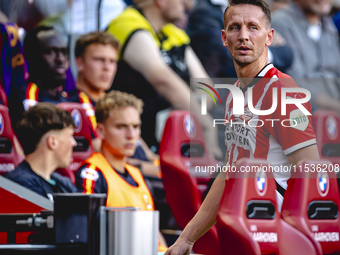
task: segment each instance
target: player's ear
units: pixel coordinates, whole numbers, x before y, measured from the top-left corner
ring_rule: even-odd
[[[271,28],[268,30],[266,42],[266,46],[270,46],[272,44],[274,37],[274,30],[275,29]]]
[[[76,58],[75,60],[78,71],[78,72],[82,72],[83,70],[83,57],[76,57]]]
[[[105,132],[104,125],[101,123],[97,123],[97,127],[96,130],[99,138],[103,140],[105,136]]]
[[[228,47],[228,45],[226,37],[226,32],[223,28],[221,32],[222,41],[224,46],[224,47]]]
[[[58,144],[58,141],[55,135],[53,134],[49,134],[48,136],[47,134],[46,140],[46,144],[49,150],[55,150],[53,149],[57,148]]]

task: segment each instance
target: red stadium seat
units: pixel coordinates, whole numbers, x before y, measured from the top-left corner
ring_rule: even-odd
[[[159,150],[161,169],[163,176],[162,180],[163,182],[167,200],[172,212],[182,230],[196,213],[202,202],[202,196],[199,190],[199,183],[204,186],[211,179],[211,175],[204,172],[195,174],[195,166],[216,166],[216,162],[210,159],[206,151],[204,141],[203,132],[197,121],[195,116],[191,116],[189,112],[183,111],[173,111],[170,115],[166,123],[161,144]],[[217,231],[214,226],[194,244],[193,250],[197,253],[212,255],[219,255]]]
[[[226,186],[221,201],[217,219],[217,226],[220,243],[221,254],[235,255],[242,254],[252,255],[271,254],[315,254],[314,248],[307,238],[284,222],[281,218],[277,208],[276,193],[275,194],[276,184],[271,172],[264,172],[260,173],[250,172],[240,172],[240,170],[249,168],[250,169],[260,169],[260,167],[268,166],[267,162],[263,160],[243,159],[238,162],[235,169],[238,172],[232,173],[230,178],[226,182]]]
[[[85,111],[79,103],[61,103],[57,106],[66,110],[71,113],[72,116],[75,123],[74,136],[77,143],[76,147],[73,148],[73,152],[71,161],[70,165],[68,169],[58,169],[57,172],[63,175],[69,177],[75,184],[75,179],[74,174],[79,167],[81,162],[86,159],[90,157],[93,152],[92,141],[91,128],[91,124],[90,124]]]
[[[23,214],[38,214],[42,211],[53,211],[53,202],[42,196],[4,177],[0,176],[0,214],[5,214],[9,215],[14,214],[18,215]],[[16,233],[15,244],[28,244],[28,238],[33,231],[20,232],[20,231]],[[7,233],[5,232],[0,232],[0,244],[8,244]]]
[[[303,161],[297,171],[292,173],[292,177],[288,183],[288,187],[285,193],[282,209],[282,218],[288,223],[304,234],[313,244],[319,254],[331,254],[340,252],[340,243],[339,238],[340,228],[339,209],[340,203],[338,185],[334,172],[320,173],[316,171],[312,172],[312,166],[318,164],[324,169],[323,164],[329,164],[329,161]]]
[[[0,175],[3,175],[10,171],[14,170],[15,168],[23,159],[22,157],[18,155],[14,142],[14,137],[15,135],[12,128],[11,122],[8,111],[8,108],[0,104]]]
[[[327,157],[327,160],[331,160],[334,163],[340,163],[340,133],[339,129],[340,125],[340,120],[338,115],[336,112],[319,110],[314,112],[313,113],[312,118],[312,122],[314,130],[316,137],[318,148],[320,156]]]
[[[6,93],[4,89],[0,83],[0,103],[1,101],[3,105],[7,107],[8,107],[8,101]]]
[[[53,210],[53,202],[46,198],[18,184],[4,177],[0,176],[0,202],[2,206],[0,206],[0,214],[20,214],[39,213],[43,210]]]

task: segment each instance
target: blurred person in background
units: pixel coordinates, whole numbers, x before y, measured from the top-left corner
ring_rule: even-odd
[[[68,97],[69,101],[74,102],[81,103],[86,111],[86,113],[95,131],[97,126],[94,107],[96,103],[105,93],[111,86],[117,70],[117,64],[118,54],[120,47],[118,41],[109,33],[102,31],[100,32],[93,32],[82,36],[76,41],[75,51],[76,61],[78,72],[78,78],[76,84],[76,88],[72,91],[68,92]],[[158,158],[156,155],[152,155],[152,153],[144,143],[145,142],[139,140],[136,152],[132,157],[136,159],[129,159],[131,164],[141,166],[146,173],[152,173],[152,175],[156,175],[160,172],[159,167],[155,167],[153,163],[148,163],[147,161],[152,161]],[[96,151],[100,150],[101,139],[97,138],[91,141]]]
[[[86,34],[82,36],[77,40],[75,48],[75,54],[78,73],[78,78],[76,84],[76,90],[69,92],[69,97],[73,102],[85,103],[86,100],[92,106],[106,93],[104,92],[111,87],[117,68],[119,45],[118,41],[110,34],[106,32],[91,32],[93,33]],[[90,115],[94,117],[94,112]]]
[[[16,23],[24,30],[28,31],[37,26],[49,26],[53,27],[59,32],[68,37],[69,52],[70,58],[70,67],[67,71],[67,78],[64,90],[69,91],[75,89],[75,81],[74,77],[77,78],[77,73],[74,55],[75,41],[83,34],[99,30],[105,30],[111,20],[120,14],[126,6],[123,0],[35,0],[14,0],[8,1],[4,0],[0,1],[0,9],[3,9],[12,22]]]
[[[112,90],[118,90],[130,93],[143,100],[144,104],[144,111],[141,117],[143,122],[142,131],[142,137],[153,152],[157,152],[158,142],[155,136],[156,124],[156,114],[170,106],[175,109],[190,110],[198,117],[205,132],[207,145],[210,154],[215,157],[221,157],[221,152],[217,142],[217,130],[213,128],[211,115],[201,116],[199,104],[194,99],[190,101],[190,89],[188,84],[191,77],[200,78],[209,78],[199,60],[189,45],[190,40],[184,31],[170,23],[180,20],[184,12],[183,2],[179,0],[136,0],[134,7],[127,7],[123,13],[111,22],[108,28],[108,32],[113,34],[119,41],[122,47],[119,53],[118,70],[112,86]]]
[[[104,30],[112,19],[119,15],[124,9],[126,5],[123,0],[39,0],[12,0],[8,1],[4,0],[0,0],[0,8],[4,9],[4,13],[8,16],[11,21],[16,23],[21,27],[28,31],[39,25],[53,26],[60,32],[64,34],[78,33],[88,33],[97,30]]]
[[[0,22],[3,23],[8,22],[8,18],[7,17],[4,13],[0,11]]]
[[[58,168],[65,168],[69,165],[72,153],[72,149],[77,144],[73,137],[74,122],[70,113],[49,103],[40,103],[26,111],[18,122],[17,129],[17,136],[23,148],[25,156],[25,160],[14,170],[6,175],[7,178],[53,201],[53,193],[66,193],[77,192],[76,188],[72,183],[70,179],[53,172]]]
[[[223,19],[223,13],[228,4],[228,0],[199,0],[190,15],[187,30],[186,30],[191,40],[190,44],[199,58],[211,78],[236,78],[236,74],[232,58],[226,48],[224,47],[220,38],[222,29],[224,28]],[[276,33],[272,44],[269,48],[269,60],[273,63],[275,67],[284,72],[292,64],[293,58],[292,52],[280,34]]]
[[[142,112],[143,102],[132,95],[118,91],[111,91],[102,97],[96,104],[96,116],[98,123],[97,132],[102,141],[100,153],[93,153],[90,158],[84,161],[82,165],[76,173],[77,187],[87,194],[98,193],[103,193],[107,194],[107,200],[106,205],[110,207],[138,207],[144,210],[154,210],[154,202],[149,189],[141,173],[138,169],[127,163],[127,157],[131,157],[135,151],[137,143],[140,137],[141,127],[141,122],[140,115]],[[164,246],[159,246],[159,251],[166,251]]]
[[[271,12],[273,13],[274,11],[284,8],[291,3],[291,0],[267,0],[268,5],[269,4]]]
[[[302,79],[295,79],[299,86],[308,89],[311,93],[311,101],[313,110],[320,109],[324,109],[336,111],[340,114],[340,83],[338,78],[340,78],[340,59],[339,36],[331,17],[329,15],[332,5],[332,0],[319,1],[317,0],[295,0],[288,6],[273,13],[272,27],[283,36],[294,55],[294,60],[292,65],[286,72],[294,78],[304,78]]]
[[[28,65],[29,73],[29,78],[26,83],[12,91],[9,102],[9,106],[12,122],[14,127],[17,120],[24,111],[35,105],[39,102],[49,102],[55,104],[68,101],[65,94],[61,93],[66,80],[66,72],[68,64],[68,52],[66,42],[61,34],[59,33],[51,27],[42,26],[33,29],[28,32],[24,41],[24,54]]]
[[[194,0],[183,0],[184,10],[184,14],[180,20],[173,24],[180,28],[184,30],[186,30],[188,22],[188,20],[189,16],[192,10],[195,6],[196,5],[196,1]]]
[[[100,147],[100,140],[97,136],[96,131],[97,124],[96,122],[94,105],[105,93],[105,91],[109,89],[111,85],[117,69],[117,63],[119,44],[114,37],[106,32],[91,32],[93,33],[86,34],[82,36],[77,40],[75,48],[75,54],[78,73],[78,78],[76,84],[76,88],[73,90],[68,92],[68,99],[72,102],[81,103],[91,124],[94,134],[92,142],[95,151],[99,151]]]
[[[66,80],[66,72],[68,68],[68,50],[63,35],[53,28],[52,27],[40,26],[29,31],[26,36],[24,42],[24,54],[28,65],[29,73],[29,78],[27,82],[21,86],[12,90],[10,97],[9,104],[10,114],[13,127],[16,127],[17,119],[20,117],[22,113],[39,102],[47,102],[55,104],[72,101],[68,97],[68,93],[63,91]],[[89,115],[89,121],[91,125],[91,134],[93,139],[96,138],[95,123],[91,123]]]
[[[333,4],[333,8],[332,9],[331,14],[335,14],[333,16],[333,20],[336,27],[339,33],[340,29],[340,0],[334,0]]]

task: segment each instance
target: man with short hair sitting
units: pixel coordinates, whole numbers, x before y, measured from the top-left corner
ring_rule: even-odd
[[[100,98],[95,107],[96,111],[97,125],[97,132],[102,141],[101,149],[100,153],[93,153],[90,158],[84,161],[82,165],[76,173],[77,187],[87,194],[98,193],[103,193],[107,194],[107,200],[106,205],[110,207],[137,207],[143,210],[154,210],[154,202],[151,194],[140,171],[136,168],[126,163],[128,157],[132,156],[135,151],[137,142],[140,137],[141,129],[141,122],[140,115],[142,112],[143,102],[133,95],[118,91],[112,91]],[[166,251],[165,247],[159,245],[159,251]]]
[[[53,193],[62,193],[77,192],[76,187],[72,184],[71,180],[53,172],[58,168],[65,168],[69,165],[73,147],[77,144],[73,137],[74,123],[71,115],[66,111],[50,103],[40,103],[31,108],[23,114],[17,125],[17,136],[23,148],[25,156],[25,160],[13,171],[6,175],[7,178],[53,201]]]

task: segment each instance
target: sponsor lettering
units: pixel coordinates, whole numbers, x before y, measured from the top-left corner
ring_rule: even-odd
[[[254,232],[253,234],[252,232],[253,239],[258,242],[271,243],[276,243],[278,239],[277,238],[277,233],[271,232]]]
[[[0,164],[0,171],[3,172],[9,172],[14,170],[15,169],[14,164],[10,163],[2,163],[4,164]]]
[[[226,123],[226,131],[225,136],[227,141],[233,140],[234,142],[235,140],[237,145],[246,146],[246,148],[249,148],[250,147],[250,143],[248,138],[247,137],[250,130],[249,128],[239,125],[233,125],[228,123],[227,125]]]
[[[80,162],[72,162],[74,163],[70,163],[69,168],[71,171],[76,171],[80,166]]]
[[[317,241],[322,242],[339,242],[339,232],[314,232],[316,233],[312,233],[313,238]]]

